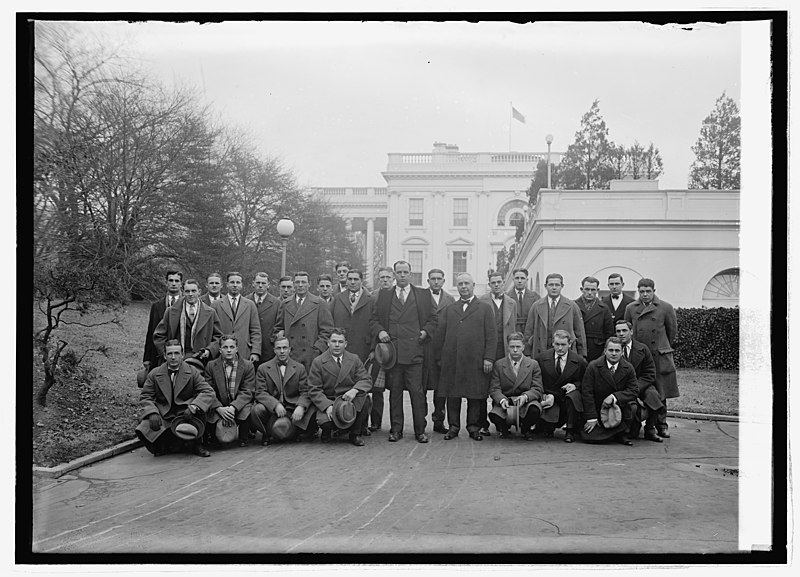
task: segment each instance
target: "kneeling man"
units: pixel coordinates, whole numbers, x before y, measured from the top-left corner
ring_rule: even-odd
[[[525,440],[533,440],[531,428],[541,414],[543,389],[540,367],[536,361],[523,355],[524,345],[524,335],[518,332],[512,332],[507,336],[508,354],[493,365],[489,391],[493,406],[488,416],[499,432],[501,438],[511,438],[510,427],[507,423],[507,412],[510,404],[514,404],[519,412],[519,426]]]
[[[202,430],[205,424],[205,414],[215,400],[214,391],[198,370],[183,361],[183,354],[180,340],[168,340],[165,345],[166,362],[149,373],[140,395],[141,421],[136,430],[136,434],[142,441],[147,449],[156,456],[179,450],[182,444],[181,437],[192,438],[190,445],[192,453],[204,457],[210,456],[209,452],[201,446]],[[173,433],[172,425],[180,436]]]
[[[255,386],[255,371],[253,363],[239,356],[238,338],[234,333],[220,337],[220,357],[209,362],[205,370],[205,378],[215,391],[216,397],[208,416],[208,423],[214,425],[221,419],[224,427],[238,427],[239,446],[246,446],[250,428],[249,421]],[[211,426],[206,438],[210,440],[214,438],[216,428]]]
[[[290,357],[291,350],[288,337],[278,337],[273,345],[275,357],[260,365],[256,373],[256,382],[255,403],[252,410],[254,425],[262,432],[262,445],[269,445],[272,440],[272,423],[279,418],[288,416],[294,426],[288,440],[296,438],[300,431],[304,431],[307,439],[314,434],[318,426],[312,418],[315,412],[308,394],[307,373],[304,366]]]
[[[357,447],[365,444],[360,434],[362,430],[366,411],[364,410],[366,395],[372,388],[370,377],[358,356],[345,350],[347,345],[345,330],[338,327],[331,332],[328,342],[329,350],[313,359],[308,378],[308,394],[317,411],[317,422],[322,429],[321,440],[325,443],[330,442],[334,425],[333,418],[334,400],[341,396],[345,400],[353,403],[356,413],[355,421],[346,429],[349,433],[349,441]]]

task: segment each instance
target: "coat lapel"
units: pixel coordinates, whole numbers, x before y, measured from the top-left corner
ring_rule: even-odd
[[[174,397],[177,399],[180,393],[183,389],[188,383],[190,379],[191,375],[191,371],[188,365],[182,365],[175,377],[174,390]]]
[[[311,303],[311,295],[307,295],[304,299],[302,304],[299,309],[297,309],[292,320],[292,324],[293,324],[303,317],[311,313],[316,307],[316,303]],[[293,299],[295,304],[296,308],[296,299]]]
[[[515,379],[515,388],[520,386],[525,380],[530,373],[532,369],[532,361],[529,359],[523,356],[518,373]]]
[[[503,326],[507,325],[511,321],[512,317],[514,324],[516,321],[515,300],[508,296],[504,294],[503,297]]]
[[[230,304],[229,299],[225,296],[219,299],[219,306],[232,322],[234,320],[234,316]]]
[[[352,358],[344,355],[342,357],[342,364],[337,377],[336,381],[336,385],[339,385],[345,377],[345,376],[349,374],[351,366],[355,363]]]
[[[557,306],[553,322],[554,325],[570,311],[571,308],[563,296],[559,298],[559,302]]]
[[[462,314],[462,319],[465,319],[475,312],[478,307],[478,300],[480,300],[476,297],[471,300],[466,309]]]
[[[215,382],[218,383],[217,389],[220,400],[224,405],[229,404],[227,385],[227,380],[225,374],[225,369],[224,362],[220,359],[214,363],[213,370]]]

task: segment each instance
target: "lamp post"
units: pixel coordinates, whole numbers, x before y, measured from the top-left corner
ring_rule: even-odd
[[[552,188],[551,179],[551,168],[550,157],[551,145],[553,141],[553,137],[550,133],[546,135],[547,151],[547,188],[550,189]]]
[[[282,253],[281,276],[286,276],[286,260],[288,239],[293,234],[295,226],[291,220],[287,219],[281,219],[277,224],[277,231],[282,238]]]

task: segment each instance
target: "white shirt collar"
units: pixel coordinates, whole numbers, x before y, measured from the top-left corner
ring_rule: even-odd
[[[548,296],[548,306],[551,302],[555,302],[556,307],[559,303],[560,299],[560,294],[559,297],[558,297],[554,299]]]
[[[607,360],[606,359],[607,368],[608,366],[609,370],[612,370],[612,364]],[[617,367],[618,369],[619,365],[617,362]]]
[[[410,293],[410,286],[412,285],[407,285],[406,287],[402,288],[396,285],[395,286],[395,291],[398,298],[400,297],[401,291],[404,291],[404,293],[407,297]]]

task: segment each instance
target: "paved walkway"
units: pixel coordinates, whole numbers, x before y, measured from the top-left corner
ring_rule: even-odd
[[[698,553],[737,551],[738,423],[670,419],[672,437],[661,444],[640,440],[634,446],[565,444],[562,433],[530,442],[500,439],[494,434],[478,443],[468,438],[463,429],[459,438],[446,442],[435,432],[427,445],[416,443],[411,430],[410,407],[406,401],[406,437],[397,443],[387,443],[388,401],[384,429],[366,438],[366,447],[356,448],[343,440],[327,445],[316,442],[216,450],[210,459],[181,454],[155,458],[142,448],[75,471],[58,479],[34,478],[33,552],[73,553],[122,552],[290,553],[325,552],[348,553],[468,553],[531,552]]]

